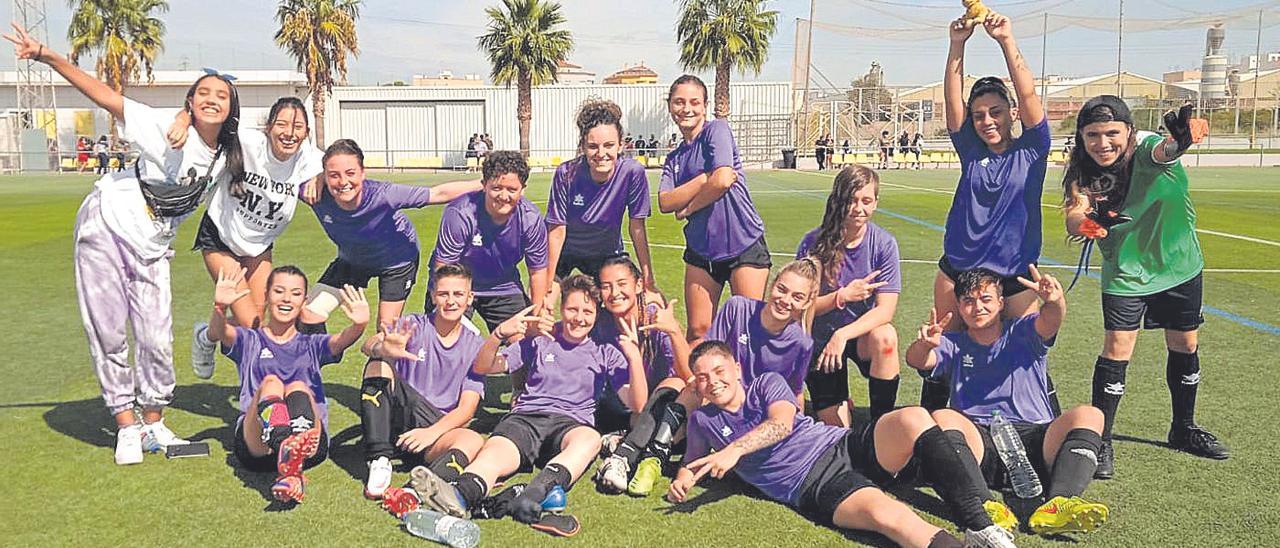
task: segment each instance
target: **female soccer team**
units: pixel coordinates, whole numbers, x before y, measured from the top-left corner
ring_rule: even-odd
[[[622,111],[609,101],[587,101],[578,112],[579,155],[556,170],[545,217],[524,195],[530,169],[518,153],[494,151],[483,165],[482,181],[417,187],[366,179],[359,144],[341,139],[322,152],[308,144],[307,110],[296,98],[282,98],[271,108],[264,132],[241,131],[234,79],[212,71],[192,84],[182,111],[173,120],[114,91],[14,27],[17,57],[44,62],[117,119],[123,136],[142,153],[137,168],[100,178],[76,214],[75,267],[79,303],[103,397],[118,424],[116,463],[138,463],[146,451],[184,443],[162,421],[173,392],[169,263],[177,227],[211,193],[195,242],[214,281],[213,312],[192,334],[193,367],[200,378],[212,376],[216,345],[237,364],[242,395],[233,448],[242,467],[278,474],[273,493],[282,501],[301,501],[306,489],[303,471],[325,459],[327,410],[320,370],[361,339],[372,312],[361,290],[378,277],[377,333],[366,340],[360,411],[370,469],[364,492],[398,515],[422,504],[458,516],[511,517],[554,533],[573,534],[576,525],[542,519],[603,452],[595,479],[604,492],[648,495],[679,442],[688,446],[667,497],[679,503],[698,479],[734,471],[768,495],[830,525],[878,531],[905,546],[955,546],[960,542],[885,496],[876,486],[916,479],[930,483],[952,508],[971,545],[1008,546],[1018,519],[990,494],[1006,476],[988,425],[998,415],[1013,421],[1049,494],[1027,523],[1037,533],[1091,531],[1107,519],[1108,507],[1079,497],[1090,479],[1114,474],[1111,430],[1139,325],[1166,330],[1173,411],[1170,445],[1197,455],[1226,459],[1227,448],[1192,420],[1200,367],[1196,350],[1203,263],[1180,157],[1205,131],[1186,108],[1165,118],[1170,138],[1136,132],[1125,103],[1112,96],[1097,97],[1082,107],[1063,188],[1068,234],[1099,242],[1107,339],[1095,369],[1093,404],[1060,412],[1044,359],[1067,313],[1061,284],[1037,270],[1041,233],[1040,200],[1050,144],[1048,123],[1007,18],[993,13],[981,22],[953,22],[945,74],[946,122],[963,167],[946,227],[931,313],[904,358],[926,378],[922,406],[895,410],[900,366],[894,315],[902,288],[896,239],[872,221],[882,188],[875,170],[851,165],[836,176],[820,223],[769,284],[771,257],[729,125],[706,117],[707,87],[696,77],[684,75],[671,84],[667,107],[684,140],[666,157],[658,193],[658,209],[685,221],[684,331],[673,316],[675,300],[660,294],[648,246],[649,186],[642,167],[622,155]],[[339,253],[312,288],[295,266],[272,267],[273,243],[292,219],[299,198],[308,203]],[[414,227],[401,210],[447,203],[431,258],[426,313],[403,314],[422,255]],[[1014,93],[998,77],[981,78],[962,101],[964,45],[978,25],[1003,49]],[[486,439],[467,428],[484,393],[483,375],[521,373],[513,408]],[[854,425],[846,362],[852,361],[869,381],[870,423]],[[488,495],[504,477],[541,467],[529,484]],[[416,464],[407,486],[391,487],[393,458]],[[339,306],[353,325],[329,336],[323,322]],[[129,367],[126,321],[135,332],[136,367]],[[621,239],[624,217],[638,264],[630,259]],[[467,318],[479,311],[490,333],[484,338]],[[803,415],[806,385],[819,423]],[[528,292],[517,269],[522,260],[528,272]],[[718,307],[725,283],[733,295]]]

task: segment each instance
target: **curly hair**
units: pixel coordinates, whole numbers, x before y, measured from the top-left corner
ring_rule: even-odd
[[[623,113],[619,105],[609,100],[593,98],[584,102],[579,109],[576,118],[576,124],[580,133],[579,148],[583,147],[588,132],[598,126],[611,125],[616,128],[619,140],[624,133],[621,121]]]
[[[602,300],[599,289],[594,280],[589,276],[582,274],[576,274],[561,281],[562,294],[561,303],[567,302],[568,295],[577,292],[581,292],[594,305],[598,307]]]
[[[530,169],[526,160],[520,152],[503,150],[489,153],[484,162],[482,169],[482,180],[488,182],[506,174],[516,174],[519,178],[522,185],[527,185]]]
[[[831,191],[827,199],[825,211],[819,231],[809,253],[824,265],[823,280],[830,288],[835,286],[842,261],[839,256],[843,251],[845,239],[845,222],[854,199],[854,194],[869,184],[873,185],[877,199],[880,186],[877,172],[865,166],[855,164],[844,168],[835,177]]]

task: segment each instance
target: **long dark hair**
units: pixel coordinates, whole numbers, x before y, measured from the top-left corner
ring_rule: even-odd
[[[828,197],[822,222],[810,253],[823,265],[822,280],[830,287],[836,286],[839,270],[843,262],[839,257],[843,252],[845,236],[845,222],[854,199],[854,194],[869,184],[875,185],[875,191],[878,198],[879,180],[877,172],[865,166],[854,164],[844,168],[836,176],[830,193]]]
[[[285,96],[277,99],[270,109],[267,117],[266,126],[268,130],[274,123],[281,112],[286,109],[296,109],[301,113],[309,131],[309,123],[307,120],[307,111],[305,105],[299,98],[291,96]]]
[[[638,285],[643,278],[643,274],[640,268],[628,257],[624,255],[605,259],[596,275],[597,287],[602,283],[600,277],[606,268],[621,266],[626,268]],[[658,342],[650,331],[639,331],[637,334],[639,338],[639,347],[641,351],[642,362],[648,366],[659,353]],[[646,299],[646,293],[651,288],[639,287],[636,297],[635,309],[639,311],[641,319],[637,325],[644,325],[653,321],[649,314]],[[656,306],[664,306],[665,298],[659,292],[660,300]]]
[[[217,147],[225,159],[224,168],[230,175],[229,189],[233,197],[240,198],[245,195],[244,184],[246,175],[244,165],[243,154],[239,141],[238,135],[240,116],[240,103],[236,86],[229,78],[219,74],[206,74],[195,81],[187,90],[185,108],[190,116],[194,125],[194,112],[191,102],[200,83],[209,78],[217,78],[228,86],[229,92],[229,109],[227,117],[222,124],[216,140]]]
[[[1075,144],[1068,159],[1063,181],[1063,209],[1070,209],[1079,205],[1073,186],[1090,199],[1094,206],[1119,212],[1127,196],[1136,144],[1136,129],[1130,120],[1117,118],[1109,106],[1101,105],[1080,113],[1078,122],[1075,132]],[[1099,166],[1087,152],[1083,130],[1091,123],[1119,121],[1128,125],[1129,137],[1125,153],[1111,165],[1106,167]]]

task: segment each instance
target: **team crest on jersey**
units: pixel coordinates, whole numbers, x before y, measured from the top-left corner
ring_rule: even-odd
[[[423,348],[418,350],[417,354],[417,358],[420,362],[425,360],[425,348]]]
[[[323,223],[328,224],[332,224],[333,220],[331,216],[327,214],[325,214],[322,220]]]
[[[264,348],[260,350],[259,359],[270,359],[275,358],[273,354],[268,348]]]
[[[585,205],[585,201],[582,194],[576,194],[572,202],[574,206],[581,206]]]
[[[738,336],[738,340],[739,344],[743,344],[744,345],[749,344],[750,340],[749,334],[743,333]]]
[[[970,368],[974,366],[974,359],[972,355],[966,354],[961,358],[962,367]]]
[[[548,364],[554,364],[555,362],[555,355],[549,353],[544,356],[543,363]]]
[[[477,233],[473,235],[470,245],[480,247],[478,246],[483,246],[483,239],[481,234]]]
[[[984,168],[988,166],[990,162],[990,159],[991,158],[987,157],[982,159],[979,163],[980,163],[980,166],[984,167]]]
[[[727,425],[723,425],[721,430],[721,434],[722,436],[727,437],[731,436],[733,433],[732,429]]]

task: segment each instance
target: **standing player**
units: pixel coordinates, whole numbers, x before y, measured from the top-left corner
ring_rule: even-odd
[[[1064,182],[1064,206],[1069,234],[1095,239],[1103,257],[1101,286],[1105,334],[1103,350],[1097,359],[1093,376],[1093,404],[1104,412],[1106,420],[1097,476],[1109,479],[1114,473],[1114,454],[1111,443],[1112,428],[1125,385],[1126,370],[1133,353],[1139,328],[1164,330],[1167,349],[1166,382],[1172,398],[1172,422],[1168,439],[1172,447],[1199,456],[1215,459],[1228,459],[1229,449],[1212,434],[1194,423],[1195,402],[1201,378],[1198,351],[1198,328],[1202,323],[1202,274],[1204,260],[1195,231],[1196,213],[1190,198],[1188,176],[1178,158],[1208,131],[1202,120],[1190,120],[1191,105],[1165,115],[1164,121],[1171,134],[1167,139],[1148,132],[1136,132],[1127,105],[1118,97],[1106,95],[1089,100],[1077,116],[1076,146],[1070,158]],[[1116,225],[1116,219],[1133,219]]]
[[[339,286],[348,285],[364,288],[371,278],[378,278],[379,296],[377,319],[380,325],[390,323],[400,316],[417,277],[420,250],[416,230],[401,209],[445,203],[480,187],[477,182],[451,182],[432,187],[403,185],[365,179],[364,152],[354,140],[340,139],[328,146],[323,157],[325,184],[316,186],[312,208],[326,234],[337,246],[337,256],[326,269],[309,296],[302,318],[304,332],[324,333],[327,316],[338,306]]]
[[[226,312],[234,302],[247,296],[249,291],[241,288],[244,271],[219,272],[208,331],[222,346],[224,354],[237,364],[239,373],[241,413],[234,430],[233,451],[241,466],[253,472],[277,471],[278,476],[272,491],[277,500],[301,502],[306,484],[301,471],[323,462],[328,452],[327,405],[320,371],[322,366],[340,361],[339,355],[358,340],[369,320],[369,306],[362,293],[348,284],[342,291],[342,310],[353,323],[337,335],[299,333],[295,326],[307,293],[307,280],[302,271],[291,265],[274,268],[267,279],[268,293],[265,325],[256,329],[227,324]]]
[[[753,204],[732,132],[724,120],[706,120],[707,87],[697,76],[683,75],[671,85],[667,105],[671,116],[683,135],[683,142],[666,157],[659,192],[659,209],[687,221],[684,230],[686,248],[683,257],[685,263],[684,294],[687,312],[688,340],[694,341],[702,338],[711,324],[724,284],[729,282],[733,295],[759,298],[763,296],[772,263],[765,240],[764,225]]]
[[[851,408],[846,362],[853,361],[868,380],[871,417],[877,417],[894,409],[899,381],[898,337],[892,323],[901,290],[898,246],[893,236],[870,220],[878,205],[879,178],[875,171],[859,164],[843,168],[835,178],[821,225],[804,236],[797,250],[797,257],[814,256],[823,267],[821,292],[813,305],[815,318],[812,330],[816,349],[806,383],[819,419],[828,424],[847,427],[851,425]]]
[[[889,168],[893,159],[893,140],[888,130],[883,130],[877,142],[880,153],[880,169],[884,170]]]

